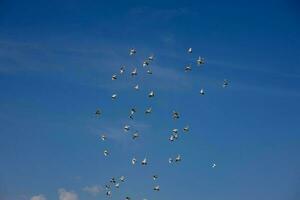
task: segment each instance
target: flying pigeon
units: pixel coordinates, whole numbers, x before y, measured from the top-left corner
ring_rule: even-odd
[[[141,164],[145,166],[146,164],[147,166],[147,159],[145,157],[141,163]]]
[[[216,164],[214,162],[212,165],[212,168],[215,168],[216,166]]]
[[[153,175],[153,180],[155,180],[159,177],[157,175]]]
[[[137,68],[134,68],[134,69],[131,73],[132,76],[136,76],[137,74]]]
[[[172,115],[173,119],[179,119],[180,115],[179,112],[173,111]]]
[[[189,130],[189,126],[188,125],[184,127],[183,130],[184,132],[188,132]]]
[[[116,183],[115,186],[117,188],[119,188],[120,184],[121,183]]]
[[[226,88],[227,87],[229,83],[227,79],[224,79],[223,84],[223,88]]]
[[[110,181],[112,183],[116,183],[116,181],[114,177],[112,177]]]
[[[204,95],[205,94],[204,89],[201,89],[200,92],[201,95]]]
[[[160,186],[158,185],[154,187],[154,191],[160,191]]]
[[[120,74],[123,74],[125,71],[125,67],[123,65],[120,69]]]
[[[174,135],[172,133],[171,136],[170,135],[169,139],[172,143],[175,139]]]
[[[148,61],[144,61],[143,63],[143,67],[145,67],[149,65],[149,62]]]
[[[150,114],[152,112],[152,108],[150,107],[146,109],[145,114]]]
[[[110,185],[105,185],[105,190],[109,190],[110,189]]]
[[[197,63],[198,65],[202,65],[206,62],[204,62],[204,58],[203,58],[199,56],[197,60]]]
[[[106,195],[110,197],[111,195],[111,191],[107,191],[106,194]]]
[[[154,91],[150,91],[150,93],[148,95],[149,99],[150,98],[154,97]]]
[[[130,200],[131,198],[130,197],[126,197],[125,200]]]
[[[176,134],[177,132],[178,134],[178,129],[173,129],[172,132]]]
[[[192,70],[192,69],[191,65],[187,65],[185,68],[185,72],[188,72]]]
[[[168,161],[170,164],[173,163],[173,159],[171,158],[169,158]]]
[[[149,69],[146,71],[148,72],[146,73],[151,75],[152,73],[151,69]]]
[[[138,131],[137,131],[133,134],[132,139],[136,140],[134,139],[137,139],[139,136]]]
[[[133,158],[131,162],[132,162],[133,165],[135,165],[137,161],[136,158]]]
[[[188,53],[192,53],[192,48],[188,48]]]
[[[117,79],[117,75],[113,74],[115,75],[112,75],[112,80],[116,80]]]
[[[182,160],[180,155],[178,154],[176,158],[175,157],[175,162],[178,162]]]
[[[99,117],[101,114],[101,112],[98,108],[95,113],[96,117]]]
[[[109,154],[108,150],[104,150],[103,155],[104,153],[104,155],[106,158]]]
[[[134,86],[135,91],[136,90],[139,90],[139,85],[138,84]]]
[[[124,127],[124,131],[127,132],[129,131],[130,127],[129,125],[125,125]]]
[[[131,56],[135,54],[136,54],[136,50],[133,48],[131,49],[130,50],[129,55]]]
[[[149,56],[148,59],[149,61],[153,61],[154,57],[153,55]]]
[[[112,96],[112,100],[115,100],[117,98],[117,94],[113,94]]]
[[[102,141],[105,141],[107,139],[106,135],[102,135],[101,138]]]
[[[125,177],[123,176],[121,176],[120,179],[121,182],[124,182],[125,181]]]

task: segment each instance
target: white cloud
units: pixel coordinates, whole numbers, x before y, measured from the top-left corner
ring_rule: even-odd
[[[75,192],[71,191],[69,191],[69,192],[62,188],[58,190],[59,200],[78,200],[78,196]]]
[[[40,194],[32,197],[31,198],[30,200],[45,200],[47,199],[43,196],[45,195]]]
[[[102,187],[98,185],[93,185],[95,186],[87,186],[83,188],[83,192],[84,191],[90,194],[95,196],[101,192],[102,191]]]

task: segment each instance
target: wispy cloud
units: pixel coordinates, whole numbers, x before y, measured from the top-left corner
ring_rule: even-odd
[[[101,191],[102,193],[103,189],[100,185],[94,185],[92,186],[87,186],[83,188],[83,191],[89,193],[90,195],[97,196]]]
[[[46,197],[44,195],[40,194],[38,195],[36,195],[30,198],[30,200],[46,200]]]
[[[79,199],[77,194],[73,191],[67,191],[63,188],[62,188],[58,190],[59,200],[77,200]]]

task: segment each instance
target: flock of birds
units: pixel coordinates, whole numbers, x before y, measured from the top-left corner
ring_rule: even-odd
[[[107,197],[111,197],[113,188],[119,188],[121,184],[125,182],[125,175],[118,178],[112,177],[109,182],[105,186],[105,192]],[[147,66],[147,74],[152,74],[152,69],[149,67],[154,58],[153,54],[144,60],[142,65],[145,69]],[[178,163],[182,162],[182,158],[180,154],[176,155],[168,159],[169,164]],[[173,129],[169,139],[170,142],[173,142],[178,139],[179,133],[179,129]],[[200,55],[196,61],[198,66],[205,65],[205,60]],[[172,118],[177,121],[180,117],[180,113],[176,111],[172,111]],[[129,118],[133,120],[136,112],[136,108],[131,108],[129,115]],[[145,166],[149,163],[146,157],[142,158],[139,163],[143,166]],[[132,77],[137,76],[139,71],[135,67],[130,73]],[[139,133],[140,132],[136,131],[132,133],[132,139],[135,140],[139,137]],[[123,132],[129,132],[131,129],[130,125],[126,124],[123,128]],[[129,56],[133,56],[138,52],[133,48],[129,50]],[[102,111],[98,108],[95,113],[96,117],[98,118],[102,115]],[[229,85],[229,80],[224,79],[222,87],[225,88]],[[185,72],[188,72],[192,70],[192,65],[187,65],[184,69]],[[103,151],[103,155],[107,158],[110,154],[108,148]],[[188,133],[190,129],[189,125],[187,125],[182,129],[184,133]],[[133,157],[131,160],[131,164],[134,165],[138,164],[137,158]],[[148,93],[148,98],[154,98],[155,96],[154,90]],[[122,75],[125,73],[125,67],[123,66],[119,69],[119,74]],[[160,192],[160,186],[156,184],[153,188],[153,191]],[[102,141],[106,141],[109,137],[104,134],[100,136]],[[113,74],[111,80],[115,82],[118,78],[118,74]],[[152,108],[148,107],[145,111],[147,115],[152,113]],[[119,94],[113,93],[111,97],[112,100],[116,100]],[[201,87],[199,94],[201,95],[205,95],[205,90]],[[186,53],[190,54],[193,52],[192,48],[188,48]],[[158,178],[158,175],[153,175],[152,178],[155,182]],[[139,90],[139,85],[137,84],[132,88],[135,90]],[[215,163],[212,163],[211,167],[214,168],[217,166]],[[131,197],[127,196],[124,200],[131,200]],[[143,200],[148,200],[144,198]]]

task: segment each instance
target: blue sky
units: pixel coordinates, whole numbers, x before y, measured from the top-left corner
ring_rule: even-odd
[[[127,180],[118,191],[113,191],[112,199],[123,199],[127,196],[137,199],[160,200],[170,199],[245,200],[261,199],[270,200],[299,200],[300,170],[300,126],[300,68],[300,18],[299,14],[300,4],[295,1],[187,1],[183,2],[165,1],[66,1],[11,1],[1,0],[0,5],[0,192],[0,200],[81,200],[106,199],[102,186],[112,177],[126,176]],[[183,135],[173,145],[167,139],[173,128],[181,129],[187,124],[191,125],[189,134]],[[132,141],[130,136],[123,133],[122,126],[129,122],[142,136],[136,141]],[[155,59],[151,65],[153,76],[145,75],[141,66],[142,61],[153,52]],[[184,66],[195,61],[198,56],[203,56],[207,62],[202,69],[194,65],[190,73],[184,73]],[[130,161],[134,155],[141,160],[146,155],[149,160],[149,167],[131,166]],[[179,165],[171,166],[167,163],[168,156],[182,154],[183,160]],[[127,74],[112,82],[111,75],[118,72],[121,65],[125,65]],[[128,118],[128,112],[133,105],[139,110],[133,123]],[[154,183],[151,178],[154,173],[159,175],[157,182],[161,188],[160,192],[153,192]],[[127,73],[136,65],[140,73],[137,78],[131,78]],[[182,116],[176,123],[171,118],[171,110],[178,110]],[[103,114],[100,119],[94,119],[95,108],[101,108]],[[145,116],[142,111],[150,105],[153,109],[151,116]],[[157,95],[150,101],[146,95],[152,88]],[[99,141],[99,136],[105,132],[109,138],[105,143]],[[129,57],[128,52],[133,47],[137,49],[136,57]],[[222,89],[222,83],[225,78],[231,81],[228,88]],[[111,153],[110,158],[104,158],[102,152],[107,147]],[[116,91],[120,97],[115,102],[111,102],[111,96]],[[132,88],[138,82],[142,90],[135,92]],[[205,88],[205,96],[198,95],[200,88]],[[193,47],[192,55],[187,54],[187,47]],[[210,168],[213,161],[218,165],[215,169]],[[93,187],[95,192],[86,192]]]

